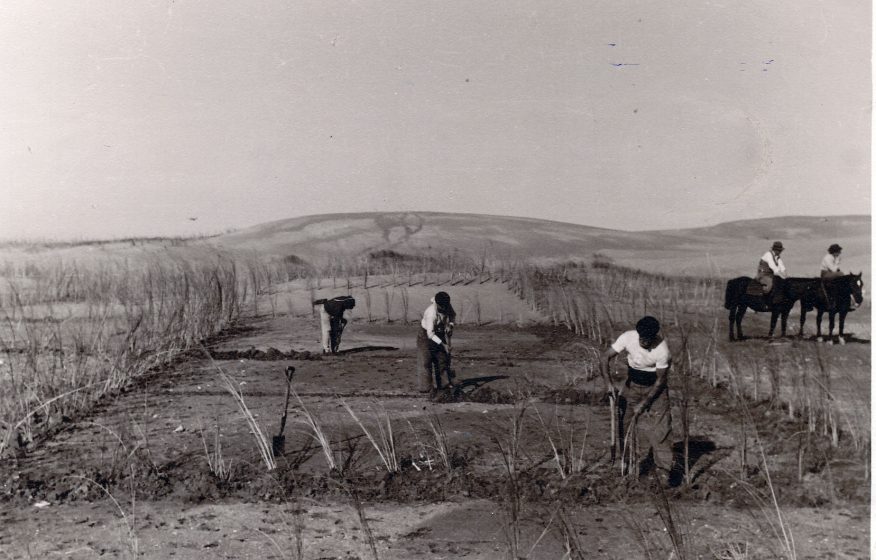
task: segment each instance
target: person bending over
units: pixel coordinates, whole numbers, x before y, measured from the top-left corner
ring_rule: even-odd
[[[668,373],[671,363],[671,355],[667,342],[660,334],[660,322],[652,316],[645,316],[638,321],[634,330],[629,330],[621,334],[613,344],[603,353],[601,360],[601,373],[611,394],[618,397],[618,424],[621,441],[626,433],[625,423],[634,426],[636,440],[645,444],[643,451],[651,456],[655,467],[666,475],[669,486],[677,486],[681,481],[681,472],[674,460],[672,445],[673,439],[668,383]],[[612,359],[625,352],[628,366],[626,378],[620,391],[611,379],[609,366]],[[643,461],[639,466],[641,475],[646,469]]]
[[[442,377],[446,374],[448,385],[453,386],[453,375],[450,366],[451,339],[455,318],[455,312],[451,304],[450,297],[446,292],[441,291],[435,294],[423,315],[417,337],[417,368],[418,388],[420,392],[428,392],[433,389],[442,390]]]
[[[313,302],[314,305],[319,305],[319,309],[321,328],[321,342],[323,354],[332,354],[337,353],[341,338],[342,333],[347,321],[343,316],[345,311],[352,310],[355,306],[355,299],[350,296],[340,296],[329,299],[320,299]]]

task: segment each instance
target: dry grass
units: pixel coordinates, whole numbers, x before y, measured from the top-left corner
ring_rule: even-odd
[[[451,457],[447,434],[442,425],[439,416],[433,413],[427,419],[428,426],[433,438],[434,443],[432,447],[438,455],[444,468],[449,471],[451,467],[450,458]]]
[[[558,474],[562,480],[578,473],[584,472],[588,464],[585,457],[585,452],[587,448],[587,438],[589,431],[589,417],[582,432],[578,432],[574,418],[569,419],[561,417],[556,409],[554,415],[554,421],[550,423],[546,422],[537,407],[533,408],[550,446]]]
[[[132,379],[166,365],[191,348],[232,324],[248,309],[246,293],[256,294],[251,284],[257,277],[259,286],[265,287],[267,274],[258,263],[206,249],[182,254],[168,253],[159,257],[147,252],[137,260],[108,258],[85,265],[65,261],[30,262],[20,266],[6,264],[6,281],[0,289],[0,456],[16,441],[22,446],[29,445],[41,432],[66,416],[71,417],[87,409],[100,397],[126,386]]]
[[[620,332],[631,328],[642,315],[650,314],[660,318],[676,359],[670,383],[682,388],[682,396],[686,398],[690,378],[697,377],[716,387],[725,386],[754,402],[768,401],[777,407],[784,407],[792,418],[802,420],[810,432],[829,438],[835,447],[846,441],[865,463],[869,461],[870,424],[869,399],[860,397],[869,394],[869,364],[850,365],[836,347],[805,344],[770,347],[768,351],[749,343],[730,345],[720,343],[719,317],[723,316],[723,281],[709,278],[685,278],[651,274],[606,264],[596,267],[569,264],[547,267],[517,267],[508,284],[516,293],[555,324],[560,325],[600,346],[607,346]],[[691,419],[689,402],[685,401],[682,418],[685,434],[689,433]],[[591,372],[584,371],[582,377],[589,377]]]
[[[299,404],[305,425],[309,428],[310,434],[317,443],[322,451],[329,472],[341,473],[340,471],[331,442],[331,440],[317,416],[310,412],[299,395],[293,389],[292,392]]]
[[[225,389],[232,397],[241,413],[244,417],[249,427],[254,439],[259,454],[268,471],[276,469],[277,465],[275,459],[271,442],[261,429],[253,414],[247,405],[243,396],[234,380],[223,371],[217,367],[222,384]]]
[[[660,317],[677,354],[671,381],[681,392],[683,431],[686,439],[696,421],[687,398],[687,384],[696,378],[737,395],[740,403],[766,403],[801,423],[797,470],[800,474],[813,438],[826,438],[836,447],[846,446],[860,455],[863,471],[869,473],[869,401],[849,405],[851,397],[869,394],[850,372],[839,368],[837,349],[811,345],[751,350],[752,345],[728,346],[719,331],[722,285],[710,279],[681,279],[647,274],[606,265],[596,269],[575,265],[545,268],[510,265],[493,274],[483,266],[470,270],[433,270],[430,265],[335,264],[331,275],[274,263],[254,263],[211,252],[200,260],[151,259],[139,264],[113,262],[93,268],[71,263],[35,265],[14,270],[1,295],[4,307],[0,320],[0,390],[0,455],[16,442],[25,446],[59,418],[86,410],[96,399],[126,385],[134,378],[166,364],[248,313],[276,312],[282,282],[299,282],[311,295],[340,286],[363,299],[369,320],[408,321],[409,306],[440,285],[457,286],[460,318],[476,324],[514,317],[519,310],[490,305],[489,282],[512,289],[535,316],[543,316],[587,340],[587,347],[604,346],[646,312]],[[770,495],[761,496],[763,511],[780,550],[788,559],[796,556],[794,540],[770,477],[768,458],[751,416],[741,419],[735,448],[739,450],[741,479],[753,463],[760,466]],[[521,432],[526,406],[519,407],[502,437],[496,439],[507,479],[503,498],[509,551],[514,557],[522,553],[520,522],[524,505],[520,483]],[[535,409],[560,481],[585,470],[588,429],[555,415],[550,423]],[[385,408],[367,422],[345,402],[341,402],[377,452],[387,473],[400,472],[398,456],[406,456]],[[339,473],[345,469],[325,426],[296,393],[300,414],[324,456],[328,472]],[[450,471],[451,457],[447,435],[436,415],[427,418],[426,442],[417,437],[417,452]],[[276,468],[269,438],[262,432],[234,381],[219,371],[226,388],[248,422],[266,469]],[[217,428],[212,447],[201,432],[208,467],[221,481],[232,477],[231,465],[223,455]],[[660,511],[671,537],[664,551],[683,558],[685,543],[667,501]],[[584,555],[570,521],[561,510],[556,517],[570,558]],[[569,385],[593,378],[596,371],[583,364],[580,370],[566,374]],[[747,548],[730,544],[719,553],[736,559],[748,556]],[[584,364],[596,364],[595,354],[581,356]],[[364,527],[367,523],[359,500],[357,508]],[[294,297],[287,297],[287,311],[294,309]],[[128,458],[132,454],[116,434]],[[269,298],[259,306],[259,293]]]
[[[221,436],[219,424],[217,419],[216,427],[213,440],[213,447],[210,451],[204,432],[203,427],[200,432],[206,459],[211,473],[220,481],[227,483],[233,478],[233,461],[226,462],[222,449]]]
[[[378,411],[375,415],[374,422],[377,427],[377,436],[375,437],[368,429],[345,400],[341,399],[341,403],[356,423],[362,430],[371,444],[377,452],[387,472],[391,474],[399,472],[400,469],[396,447],[396,441],[390,416],[386,409],[378,405]]]

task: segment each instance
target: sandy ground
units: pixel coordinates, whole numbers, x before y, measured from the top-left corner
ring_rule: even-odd
[[[509,399],[437,403],[416,392],[414,376],[414,325],[369,321],[359,312],[345,333],[340,355],[314,359],[210,359],[196,354],[98,406],[88,417],[71,420],[53,437],[0,464],[0,558],[374,558],[509,558],[510,500],[501,449],[508,444],[510,420],[520,408]],[[565,539],[574,536],[585,558],[668,558],[672,545],[653,490],[646,481],[622,480],[607,458],[609,428],[605,404],[581,395],[600,388],[586,378],[599,350],[559,329],[523,324],[478,325],[468,322],[456,331],[454,364],[460,378],[505,374],[509,378],[483,386],[484,395],[505,395],[528,401],[520,458],[519,556],[531,558],[561,558]],[[739,473],[738,414],[718,391],[698,386],[691,433],[710,444],[695,466],[696,480],[667,494],[667,502],[689,558],[781,558],[783,541],[776,510],[768,501],[761,510],[745,487],[762,494],[755,450],[751,448],[745,478]],[[765,436],[785,528],[791,531],[797,558],[863,558],[869,551],[869,482],[863,479],[868,466],[837,456],[825,467],[813,453],[805,456],[805,478],[798,480],[797,454],[783,442],[800,427],[762,411],[758,418],[775,431]],[[215,343],[214,352],[257,350],[318,350],[318,321],[304,313],[258,318]],[[220,369],[234,381],[265,434],[277,434],[285,393],[284,369],[295,366],[294,388],[301,398],[290,406],[284,454],[270,473],[261,462],[250,428],[221,382]],[[391,417],[402,469],[395,477],[387,476],[378,456],[344,406],[346,402],[376,435],[382,418]],[[582,472],[561,480],[539,415],[549,425],[560,422],[583,454]],[[304,423],[304,407],[324,424],[339,461],[348,463],[344,479],[329,475],[325,460]],[[423,454],[430,418],[439,418],[456,461],[446,470],[434,452]],[[224,483],[210,473],[205,446],[214,452],[216,432],[232,474]],[[851,344],[834,350],[861,361],[870,344]],[[564,534],[559,511],[573,529]]]
[[[160,501],[138,504],[135,519],[122,519],[108,502],[57,506],[0,514],[4,526],[2,543],[4,558],[57,558],[134,557],[134,546],[141,558],[297,558],[294,506],[250,503],[191,505]],[[396,560],[411,558],[451,558],[488,559],[508,557],[501,508],[487,499],[413,504],[367,504],[367,516],[380,558]],[[794,528],[798,558],[864,558],[868,556],[868,528],[866,507],[827,509],[797,508],[787,511],[788,524]],[[645,558],[645,552],[631,525],[634,514],[648,538],[667,551],[668,539],[658,516],[615,506],[594,506],[573,510],[572,515],[581,528],[580,538],[586,542],[588,558]],[[355,511],[346,503],[301,505],[301,549],[303,558],[373,558]],[[732,549],[746,550],[746,542],[775,540],[765,522],[740,511],[714,507],[693,506],[686,509],[685,535],[701,552],[692,556],[710,558]],[[532,547],[545,528],[541,522],[528,518],[524,528],[525,552],[532,558],[561,558],[564,546],[554,533],[548,533]],[[771,551],[748,543],[749,558],[771,557]]]

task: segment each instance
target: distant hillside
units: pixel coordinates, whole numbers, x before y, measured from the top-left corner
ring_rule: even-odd
[[[783,257],[791,275],[798,276],[817,275],[820,261],[830,244],[839,243],[843,248],[843,270],[864,271],[868,276],[871,265],[871,216],[858,215],[825,217],[805,216],[789,216],[728,222],[709,227],[648,232],[661,236],[669,250],[665,259],[652,260],[642,253],[615,255],[618,260],[653,263],[654,268],[660,270],[676,269],[689,273],[699,273],[704,270],[702,260],[711,261],[705,268],[715,270],[722,276],[739,274],[752,275],[759,256],[769,249],[773,241],[781,240],[785,247]]]
[[[306,261],[320,263],[332,256],[356,256],[380,250],[390,250],[405,254],[419,254],[425,251],[448,252],[454,250],[474,256],[485,254],[495,258],[527,258],[543,262],[570,259],[591,260],[597,253],[619,264],[656,272],[729,276],[753,273],[759,256],[777,239],[784,241],[786,264],[794,275],[814,275],[828,245],[835,242],[843,245],[846,269],[870,270],[871,228],[869,216],[802,217],[795,216],[732,222],[701,228],[642,232],[629,232],[535,219],[485,215],[412,212],[408,213],[371,213],[318,215],[271,222],[213,238],[207,242],[233,249],[252,250],[275,256],[295,256]]]

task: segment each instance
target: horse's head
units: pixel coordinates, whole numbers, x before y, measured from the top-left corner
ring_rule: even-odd
[[[863,288],[862,271],[861,273],[855,274],[850,273],[848,276],[849,280],[849,285],[851,294],[856,304],[860,305],[863,300]]]

